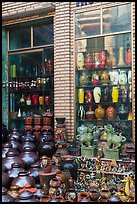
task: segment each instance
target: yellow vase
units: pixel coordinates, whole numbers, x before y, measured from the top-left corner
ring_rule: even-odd
[[[39,104],[42,105],[44,104],[44,96],[39,96]]]
[[[80,104],[84,103],[84,88],[83,90],[82,88],[78,90],[78,100]]]
[[[118,86],[117,88],[116,86],[112,88],[112,102],[118,102],[118,97],[119,93],[118,90]]]

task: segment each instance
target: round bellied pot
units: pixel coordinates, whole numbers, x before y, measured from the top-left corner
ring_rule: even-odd
[[[3,172],[2,173],[2,186],[8,189],[10,184],[10,181],[7,173]]]
[[[105,110],[99,103],[98,108],[95,109],[95,115],[98,120],[103,120],[103,119],[105,116]]]
[[[95,189],[91,189],[90,192],[90,197],[91,201],[98,201],[98,199],[100,196],[100,195],[99,191]]]
[[[44,190],[42,189],[42,185],[38,183],[33,187],[37,188],[37,190],[34,194],[35,198],[39,199],[39,201],[41,197],[44,196]]]
[[[67,142],[65,141],[58,141],[56,144],[57,149],[56,152],[57,154],[64,155],[68,155]]]
[[[108,202],[122,202],[120,198],[118,196],[112,195],[108,200]]]
[[[56,178],[52,178],[49,183],[50,187],[54,188],[58,188],[60,186],[61,182],[61,180],[60,179],[55,177]]]
[[[42,142],[42,141],[44,137],[44,141],[49,142],[51,141],[52,143],[54,141],[53,134],[50,132],[52,131],[48,131],[46,130],[42,132],[38,139],[38,143]]]
[[[77,202],[82,202],[80,201],[84,200],[84,202],[90,202],[91,201],[89,192],[81,192],[77,194]]]
[[[31,164],[31,166],[29,170],[28,168],[28,172],[30,176],[33,176],[37,184],[38,183],[40,182],[39,177],[39,173],[38,175],[39,171],[41,171],[40,165],[35,163]]]
[[[74,188],[69,188],[66,193],[65,196],[65,200],[69,200],[75,202],[77,201],[77,194]]]
[[[63,155],[65,156],[61,156],[60,161],[61,170],[65,170],[65,169],[69,170],[73,179],[76,180],[77,178],[77,167],[74,156],[70,155]]]
[[[17,154],[16,155],[20,154],[19,153],[17,150],[13,149],[11,144],[9,142],[2,145],[2,158],[6,158],[6,156],[7,152],[11,151]]]
[[[44,173],[48,173],[51,172],[52,168],[52,162],[50,158],[48,157],[43,156],[42,158],[41,165],[40,165]]]
[[[128,108],[124,106],[126,105],[123,104],[122,103],[118,109],[118,115],[121,120],[126,120],[128,117]]]
[[[8,141],[10,138],[13,138],[17,141],[21,141],[21,133],[18,132],[17,128],[13,128],[12,132],[7,136]]]
[[[110,78],[109,73],[105,70],[104,69],[101,75],[101,81],[103,85],[107,85],[109,82]]]
[[[25,169],[28,169],[32,166],[30,165],[38,161],[39,159],[39,155],[33,151],[32,152],[30,147],[25,147],[24,150],[25,151],[20,154],[20,158],[21,158],[25,165]]]
[[[12,164],[15,163],[17,163],[21,165],[21,167],[25,168],[24,167],[25,165],[22,159],[18,156],[16,156],[16,154],[14,152],[10,151],[8,153],[7,151],[6,158],[5,157],[2,161],[2,165],[4,166],[7,171],[11,169],[12,168]]]
[[[30,132],[32,131],[26,131],[26,134],[22,135],[21,140],[23,143],[24,139],[29,138],[30,138],[32,142],[36,143],[36,137]]]
[[[49,202],[51,198],[50,197],[49,195],[42,195],[40,198],[40,202]]]
[[[35,198],[36,197],[32,194],[34,193],[29,192],[31,191],[25,190],[23,191],[19,194],[17,200],[16,198],[15,202],[39,202],[39,200]]]
[[[89,82],[89,76],[86,74],[88,73],[83,71],[79,78],[79,82],[81,86],[87,85]]]
[[[11,147],[19,152],[20,152],[21,148],[21,143],[19,141],[15,140],[16,139],[12,137],[10,138],[9,139],[9,144],[11,144]]]
[[[7,171],[8,176],[11,182],[12,182],[13,179],[18,177],[18,173],[21,171],[25,171],[25,169],[21,167],[21,165],[17,163],[13,163],[12,166],[12,168],[11,169]]]
[[[116,113],[116,109],[114,107],[110,106],[106,109],[106,115],[109,121],[110,120],[114,120],[115,118]]]
[[[88,90],[85,92],[84,98],[85,96],[85,103],[92,103],[93,100],[92,91]]]
[[[2,202],[14,202],[14,200],[11,196],[7,194],[7,189],[4,187],[2,187]]]
[[[24,150],[24,148],[29,147],[30,149],[30,151],[36,151],[37,147],[36,149],[36,144],[33,142],[32,142],[31,138],[27,137],[29,138],[24,138],[22,143],[21,146],[20,151],[23,152]]]
[[[23,188],[26,184],[30,184],[32,188],[33,187],[34,187],[36,183],[34,178],[31,176],[28,175],[30,174],[26,171],[23,171],[18,173],[18,177],[17,177],[14,179],[13,180],[11,184],[11,185],[15,186],[13,185],[17,185],[21,188]]]
[[[18,198],[20,187],[17,185],[13,186],[10,186],[10,190],[6,192],[8,193],[7,194],[11,196],[14,200]]]
[[[93,111],[91,106],[89,106],[89,108],[87,112],[86,113],[86,118],[89,120],[93,120],[95,116],[95,112]]]
[[[85,66],[89,71],[92,67],[92,60],[93,62],[92,57],[90,52],[87,52],[86,55],[84,62],[85,60]]]
[[[104,189],[100,191],[101,199],[102,200],[107,200],[108,202],[108,200],[111,196],[111,192],[109,190],[105,189]]]

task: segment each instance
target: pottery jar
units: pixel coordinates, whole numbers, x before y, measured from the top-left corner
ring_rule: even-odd
[[[36,137],[30,132],[32,131],[26,131],[26,132],[23,136],[22,134],[21,141],[22,142],[24,142],[25,139],[28,138],[33,142],[36,143]]]
[[[46,64],[46,68],[49,74],[52,74],[53,73],[53,69],[54,65],[53,64],[53,60],[52,59],[48,59]]]
[[[28,169],[32,166],[30,165],[38,161],[39,159],[39,155],[33,151],[32,152],[30,147],[25,147],[23,152],[21,152],[20,157],[21,158],[25,165],[25,169]]]
[[[19,152],[20,152],[21,147],[21,143],[20,142],[15,140],[15,139],[11,137],[10,139],[9,137],[9,144],[11,144],[11,147]]]
[[[126,120],[128,117],[128,108],[123,105],[125,104],[121,104],[119,108],[118,109],[118,115],[121,120]]]
[[[77,179],[77,164],[76,166],[75,158],[71,155],[63,155],[65,156],[61,156],[61,162],[60,160],[61,170],[65,170],[65,169],[69,170],[74,181],[75,180]]]
[[[88,192],[81,192],[77,194],[77,202],[82,202],[80,201],[85,200],[85,202],[90,202],[91,201],[90,197],[90,193]]]
[[[7,152],[6,157],[6,159],[5,157],[2,161],[2,165],[4,166],[7,171],[11,169],[12,168],[12,164],[15,163],[19,163],[21,166],[22,167],[24,168],[25,165],[23,161],[20,157],[21,156],[16,156],[14,152],[11,151]]]
[[[128,93],[127,88],[126,86],[122,86],[121,89],[121,98],[122,102],[125,102],[123,103],[127,102],[128,97]]]
[[[40,182],[39,178],[39,174],[38,174],[41,170],[40,165],[35,163],[31,164],[31,166],[28,170],[29,175],[32,176],[33,176],[34,180],[35,178],[36,183],[39,183]]]
[[[95,69],[100,68],[100,62],[101,64],[100,59],[100,53],[99,52],[95,52],[94,57],[94,68],[97,68]]]
[[[41,134],[38,139],[38,143],[42,142],[44,137],[44,141],[47,142],[51,142],[49,141],[54,142],[53,134],[49,131],[45,130],[41,133]]]
[[[126,64],[129,66],[131,66],[131,48],[128,48],[126,54]]]
[[[105,51],[102,51],[100,54],[100,62],[101,60],[100,68],[105,68],[106,64],[106,60],[107,58]]]
[[[114,120],[115,118],[116,113],[116,109],[114,107],[110,106],[106,109],[106,115],[109,121],[110,120]]]
[[[25,190],[21,192],[18,196],[18,198],[14,201],[17,202],[39,202],[39,200],[34,197],[33,193],[29,192],[31,191]]]
[[[125,70],[120,70],[119,75],[119,84],[122,85],[126,85],[127,83],[127,79],[128,81],[127,75]]]
[[[40,198],[40,202],[49,202],[51,198],[50,197],[49,195],[42,195]]]
[[[93,86],[95,86],[99,84],[99,76],[97,72],[95,71],[94,71],[91,77],[91,81]]]
[[[89,71],[92,67],[92,59],[90,51],[89,53],[88,51],[85,59],[85,66]]]
[[[128,72],[128,84],[131,84],[132,82],[132,71],[130,69]]]
[[[30,174],[26,171],[23,171],[18,173],[18,177],[17,177],[13,179],[11,184],[12,186],[17,185],[21,188],[23,188],[26,184],[30,184],[32,188],[33,186],[34,188],[35,183],[36,185],[35,179],[31,176],[28,175]]]
[[[85,117],[85,110],[83,106],[81,105],[80,104],[78,112],[78,117],[81,119],[79,120],[83,120]]]
[[[95,87],[93,90],[93,94],[95,103],[99,103],[101,99],[101,88],[99,87]]]
[[[65,119],[67,118],[64,117],[56,117],[55,119],[58,125],[59,124],[64,124],[65,123]]]
[[[49,96],[45,96],[44,100],[46,105],[49,105],[51,100],[51,97]]]
[[[88,129],[86,125],[83,124],[77,128],[77,133],[80,134],[86,134]]]
[[[111,192],[107,189],[102,189],[100,192],[101,198],[104,199],[109,199],[111,196]]]
[[[84,68],[84,56],[83,52],[79,52],[77,55],[77,67],[80,71],[81,70]]]
[[[85,89],[82,88],[78,89],[78,102],[81,103],[79,104],[84,103],[84,90]]]
[[[117,66],[126,66],[125,62],[124,61],[124,47],[120,47],[119,50],[119,58]]]
[[[7,202],[14,202],[14,200],[11,196],[7,194],[7,189],[4,187],[2,187],[2,202],[6,203]]]
[[[23,152],[24,150],[24,148],[29,147],[30,149],[30,151],[34,151],[35,152],[37,148],[36,149],[36,144],[33,142],[32,142],[31,138],[27,137],[29,138],[24,138],[22,144],[21,143],[21,147],[20,151]]]
[[[109,82],[110,78],[109,74],[106,70],[102,70],[104,71],[101,73],[101,81],[103,85],[107,85]]]
[[[117,71],[113,71],[115,70],[109,72],[110,80],[111,84],[114,85],[118,85],[119,81],[119,72]]]
[[[75,202],[77,201],[77,194],[74,188],[69,188],[66,193],[65,196],[65,200],[69,200]]]
[[[6,155],[8,151],[12,151],[15,152],[12,147],[10,143],[6,143],[2,145],[2,158],[6,158]]]
[[[2,186],[8,189],[10,185],[10,181],[7,173],[6,172],[2,172]]]
[[[108,200],[108,202],[122,202],[120,198],[118,196],[112,195]]]
[[[38,95],[32,95],[32,104],[36,105],[37,103],[38,105]]]
[[[109,52],[110,56],[109,54],[109,62],[111,63],[108,64],[110,68],[111,66],[114,67],[116,66],[116,58],[115,54],[113,50],[113,47],[110,47]]]
[[[40,200],[41,197],[44,196],[44,190],[42,189],[42,185],[38,183],[33,187],[37,188],[37,191],[33,194],[35,197],[35,198]]]
[[[67,142],[63,141],[58,141],[56,144],[57,148],[56,153],[62,155],[68,155]]]
[[[19,194],[19,191],[20,187],[16,185],[14,186],[10,186],[10,190],[6,193],[9,195],[14,199],[17,199]]]
[[[101,102],[108,102],[112,99],[110,99],[111,97],[110,88],[108,86],[104,86],[101,90]]]
[[[89,77],[86,72],[83,71],[79,78],[79,82],[81,86],[87,85],[89,82]]]
[[[20,134],[17,130],[17,128],[13,128],[12,132],[7,136],[7,139],[12,138],[10,137],[15,138],[16,141],[21,141],[21,132]]]
[[[91,106],[89,106],[89,109],[86,113],[86,118],[89,120],[93,120],[95,115],[95,114],[94,110],[93,112]]]
[[[18,177],[18,173],[21,171],[25,171],[25,169],[21,167],[21,165],[17,163],[13,163],[12,166],[12,168],[11,169],[7,171],[8,176],[11,182],[14,178],[17,178]]]
[[[49,183],[50,187],[54,188],[58,188],[61,184],[61,180],[58,178],[52,178]]]
[[[98,201],[98,199],[100,196],[100,192],[98,190],[94,189],[90,189],[90,197],[91,201],[95,201],[93,202]]]
[[[92,103],[92,92],[89,90],[88,89],[85,93],[85,103]]]
[[[98,120],[103,120],[103,119],[105,116],[105,110],[99,103],[98,108],[95,109],[95,115]]]

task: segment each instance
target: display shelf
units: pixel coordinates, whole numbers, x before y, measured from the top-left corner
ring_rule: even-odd
[[[131,106],[132,102],[128,101],[130,102],[104,102],[94,103],[96,102],[88,103],[80,103],[76,102],[76,104],[80,105],[78,106],[82,105],[87,106],[91,106],[94,105],[92,106],[100,104],[108,106],[106,105],[117,105],[121,104],[121,103],[126,105],[130,104]]]
[[[82,122],[80,123],[85,122],[104,122],[102,123],[107,122],[111,123],[120,122],[128,122],[132,123],[132,121],[130,120],[109,120],[105,119],[101,120],[93,119],[92,120],[84,119],[80,120],[79,118],[79,122]]]
[[[42,89],[40,90],[10,90],[10,93],[33,93],[31,92],[35,93],[48,92],[53,92],[53,89],[49,88],[51,89],[47,89],[47,88],[43,90]]]
[[[126,86],[130,86],[130,84],[120,85],[121,84],[116,85],[108,84],[99,84],[95,85],[84,85],[76,86],[76,89],[83,88],[90,88],[99,87],[97,86],[101,87],[105,86],[112,87],[116,86],[121,87]]]

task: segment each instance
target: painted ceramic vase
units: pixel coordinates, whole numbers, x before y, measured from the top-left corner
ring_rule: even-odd
[[[42,105],[44,104],[44,96],[39,96],[39,104]]]
[[[132,102],[132,86],[130,84],[129,88],[129,92],[128,97],[130,102]]]
[[[108,119],[109,121],[110,119],[110,121],[115,119],[116,111],[116,109],[114,107],[110,106],[106,109],[106,115]]]
[[[106,64],[106,60],[107,58],[105,52],[106,51],[102,51],[100,54],[100,59],[101,61],[100,68],[105,68]]]
[[[83,106],[81,104],[78,111],[78,116],[80,119],[81,120],[85,118],[85,110]]]
[[[92,74],[91,81],[93,86],[96,86],[99,82],[99,76],[96,71]]]
[[[79,89],[78,90],[78,101],[80,104],[84,103],[84,90],[85,89],[81,88]]]
[[[101,99],[101,88],[99,87],[95,87],[93,90],[93,94],[95,103],[99,103]]]
[[[92,92],[89,90],[87,90],[85,94],[85,103],[92,103]]]
[[[119,75],[118,71],[110,71],[109,73],[110,77],[110,81],[112,85],[118,85],[119,81]]]
[[[110,55],[109,57],[111,61],[112,65],[111,63],[112,67],[114,67],[116,66],[116,59],[115,55],[113,51],[113,47],[110,47],[109,51]]]
[[[101,102],[109,102],[110,100],[110,90],[108,86],[104,86],[101,90]]]
[[[87,85],[89,81],[89,77],[86,72],[82,72],[82,74],[79,79],[79,80],[80,85],[84,86],[82,85]]]
[[[32,95],[32,104],[36,105],[37,103],[38,105],[38,95]]]
[[[92,67],[92,58],[90,53],[88,52],[86,57],[85,60],[85,65],[88,70],[90,70]]]
[[[110,77],[108,72],[105,70],[104,70],[101,75],[101,81],[103,85],[107,85],[109,82]]]
[[[92,107],[90,106],[89,105],[89,109],[86,113],[86,118],[89,120],[93,120],[94,119],[95,113],[96,112],[92,111]]]
[[[103,120],[103,119],[105,116],[105,110],[99,103],[98,108],[95,109],[95,115],[98,121],[99,120]]]
[[[86,134],[87,132],[87,126],[86,126],[83,124],[77,128],[77,131],[79,135],[82,134]]]
[[[126,86],[122,86],[121,89],[121,98],[122,102],[126,102],[128,98],[127,86],[126,88]]]
[[[126,66],[125,62],[124,61],[124,49],[125,48],[121,47],[119,49],[119,59],[117,67],[118,66]]]
[[[100,56],[99,52],[95,52],[94,59],[94,68],[97,68],[95,69],[100,68]]]
[[[121,70],[119,76],[119,84],[122,85],[126,85],[127,83],[127,75],[125,70]]]
[[[112,88],[112,102],[116,103],[117,101],[118,103],[119,93],[118,88],[119,87],[115,86],[113,87]]]
[[[84,55],[81,51],[79,54],[78,52],[77,59],[77,68],[80,70],[84,69]]]
[[[131,66],[131,48],[128,48],[127,52],[126,53],[126,64],[129,66]]]

